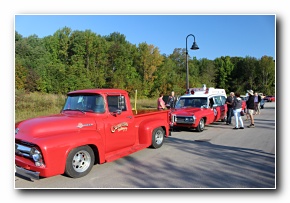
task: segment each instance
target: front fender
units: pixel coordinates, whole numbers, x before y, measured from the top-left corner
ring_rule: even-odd
[[[82,131],[71,133],[59,135],[58,134],[57,139],[51,139],[47,138],[36,144],[41,148],[43,155],[48,174],[52,175],[56,175],[63,174],[65,170],[66,160],[68,155],[71,150],[80,146],[89,145],[94,145],[98,151],[100,163],[104,162],[104,142],[100,133],[93,130],[88,131]]]

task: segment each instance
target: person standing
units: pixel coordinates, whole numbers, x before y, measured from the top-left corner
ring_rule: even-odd
[[[173,109],[175,105],[176,99],[174,91],[172,91],[171,94],[172,95],[168,97],[167,106],[166,104],[167,108]]]
[[[256,91],[255,94],[255,112],[256,110],[255,115],[260,114],[260,107],[261,97]]]
[[[244,129],[243,121],[241,116],[242,106],[242,99],[240,97],[240,93],[236,93],[234,98],[233,105],[233,111],[235,119],[235,128],[232,128],[236,130],[237,129]],[[239,121],[240,123],[240,128],[239,125]]]
[[[246,104],[245,111],[246,117],[245,121],[251,120],[250,119],[248,112],[248,108]],[[245,101],[247,102],[249,95],[247,92],[246,95]]]
[[[246,127],[251,128],[255,127],[254,122],[255,105],[255,98],[253,90],[247,90],[247,91],[249,95],[248,99],[246,103],[249,116],[250,116],[251,124],[248,126]]]
[[[231,120],[233,115],[233,108],[232,108],[233,106],[234,92],[230,92],[230,94],[227,98],[226,100],[227,108],[227,116],[226,125],[230,125],[231,124]]]
[[[166,109],[165,102],[163,100],[163,93],[161,93],[160,92],[159,97],[157,101],[157,108],[158,110],[162,110]]]
[[[254,95],[254,111],[255,109],[254,115],[256,115],[258,110],[257,111],[258,105],[258,95],[256,92]]]

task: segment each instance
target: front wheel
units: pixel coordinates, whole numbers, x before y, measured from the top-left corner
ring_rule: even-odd
[[[156,148],[154,149],[159,148],[163,145],[165,133],[163,129],[161,128],[163,127],[159,127],[155,129],[154,130],[152,134],[152,143],[151,147]]]
[[[205,123],[204,118],[201,118],[198,125],[196,129],[198,132],[202,132],[203,131],[205,127]]]
[[[82,146],[77,148],[76,148],[71,151],[68,156],[66,162],[65,174],[73,178],[79,178],[84,176],[88,174],[91,170],[94,164],[95,158],[93,150],[88,146]]]

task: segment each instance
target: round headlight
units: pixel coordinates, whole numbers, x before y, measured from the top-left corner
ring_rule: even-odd
[[[41,154],[36,148],[32,148],[30,154],[31,156],[35,162],[40,161],[42,158]]]

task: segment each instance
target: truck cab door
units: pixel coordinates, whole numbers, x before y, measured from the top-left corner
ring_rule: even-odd
[[[105,120],[106,142],[106,153],[129,147],[134,145],[136,141],[136,136],[134,130],[135,129],[134,124],[134,117],[132,111],[128,107],[128,105],[124,95],[107,95],[107,104],[108,116]]]

